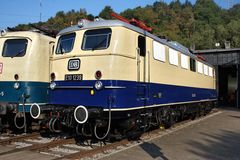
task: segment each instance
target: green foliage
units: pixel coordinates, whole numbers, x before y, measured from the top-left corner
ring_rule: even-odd
[[[73,25],[77,24],[78,21],[82,19],[86,19],[93,20],[94,18],[95,17],[91,14],[87,14],[87,11],[84,9],[79,9],[79,11],[72,10],[65,13],[66,12],[62,11],[57,12],[55,16],[50,18],[45,22],[40,22],[32,24],[36,26],[41,26],[50,30],[58,30],[56,31],[62,30],[62,29],[70,26]],[[16,25],[15,29],[20,30],[30,30],[31,28],[31,24],[21,24],[17,26]]]
[[[114,12],[112,8],[109,6],[105,6],[105,8],[100,12],[99,17],[103,18],[104,19],[112,19],[111,13]]]
[[[226,27],[227,29],[227,36],[226,36],[228,41],[231,42],[232,47],[233,46],[240,46],[240,20],[231,20],[229,24],[228,23]]]
[[[188,47],[195,49],[210,49],[215,48],[215,43],[220,43],[221,48],[224,48],[224,42],[230,42],[232,47],[240,48],[240,3],[227,10],[221,8],[212,0],[197,0],[194,5],[188,0],[183,3],[177,0],[168,4],[162,1],[157,1],[152,5],[148,5],[145,7],[137,7],[133,9],[128,9],[119,14],[129,20],[132,18],[138,19],[144,22],[153,28],[153,34],[160,36],[164,36],[172,40],[177,41]],[[84,18],[86,19],[93,20],[94,16],[90,14],[89,15],[85,9],[81,9],[78,11],[72,10],[66,13],[62,11],[57,12],[55,16],[50,18],[45,22],[34,23],[37,26],[43,26],[55,30],[59,30],[76,24],[79,20]],[[107,6],[99,13],[99,17],[106,19],[115,19],[109,14],[114,12],[111,6]],[[20,24],[14,28],[21,30],[27,30],[31,29],[30,24]]]
[[[91,17],[91,15],[87,15],[87,13],[85,9],[81,9],[78,11],[72,10],[66,13],[65,13],[62,11],[57,12],[55,16],[56,17],[52,17],[46,22],[46,26],[51,29],[60,30],[64,28],[69,27],[69,26],[77,24],[78,21],[82,19],[86,19],[90,17]]]

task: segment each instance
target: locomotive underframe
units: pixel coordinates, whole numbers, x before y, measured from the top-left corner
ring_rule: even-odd
[[[0,107],[1,105],[0,110],[0,116],[5,115],[9,112],[11,111],[12,112],[15,110],[17,110],[18,104],[16,103],[10,103],[4,102],[0,102]]]
[[[53,132],[66,132],[72,131],[81,137],[90,137],[100,139],[99,137],[103,137],[107,134],[109,138],[119,139],[128,137],[129,138],[139,137],[142,133],[148,130],[153,127],[162,127],[167,128],[171,127],[174,123],[182,120],[187,118],[194,119],[199,116],[205,115],[210,112],[212,108],[216,106],[216,101],[211,101],[207,102],[202,102],[196,103],[175,105],[169,106],[162,106],[151,108],[147,108],[125,111],[103,111],[103,109],[87,107],[88,113],[88,117],[86,122],[82,123],[78,123],[74,118],[74,110],[77,106],[56,106],[52,105],[46,106],[40,107],[45,109],[41,111],[41,115],[38,117],[39,123],[42,128],[46,128]],[[110,128],[108,127],[110,122]]]
[[[25,105],[19,105],[19,103],[15,103],[1,102],[0,105],[0,132],[2,132],[9,129],[12,131],[19,131],[23,128],[26,133],[27,127],[31,126],[32,120],[31,116],[30,116],[29,112],[26,112],[26,107]],[[21,106],[21,108],[25,108],[23,111],[19,111],[19,106]]]

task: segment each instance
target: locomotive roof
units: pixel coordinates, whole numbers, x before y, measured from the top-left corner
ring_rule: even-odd
[[[115,27],[119,26],[124,27],[139,33],[147,36],[155,40],[156,41],[168,46],[169,47],[174,49],[189,56],[202,62],[203,63],[208,64],[210,67],[211,65],[206,62],[201,60],[202,59],[198,59],[196,55],[192,54],[189,50],[189,49],[177,42],[173,41],[169,41],[165,39],[162,39],[140,28],[130,24],[124,22],[119,20],[103,20],[101,19],[97,21],[90,21],[84,20],[84,24],[83,27],[78,27],[80,26],[76,25],[66,28],[62,30],[58,33],[58,36],[61,35],[76,31],[81,30],[97,28],[102,27]]]
[[[4,31],[7,32],[3,34],[5,35],[0,35],[0,38],[11,37],[26,37],[31,39],[38,36],[44,37],[53,41],[55,41],[54,38],[47,35],[45,35],[41,33],[33,31]]]

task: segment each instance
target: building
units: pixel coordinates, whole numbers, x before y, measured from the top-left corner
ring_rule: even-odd
[[[204,59],[215,67],[216,71],[216,76],[217,80],[216,81],[217,84],[218,100],[220,106],[233,106],[239,108],[240,108],[240,48],[236,48],[234,49],[223,49],[203,50],[199,50],[193,51],[194,54],[199,55],[204,58]]]

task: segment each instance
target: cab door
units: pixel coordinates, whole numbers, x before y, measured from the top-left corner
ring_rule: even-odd
[[[143,106],[146,106],[149,98],[149,83],[148,83],[150,79],[149,76],[149,56],[149,52],[147,52],[146,46],[146,37],[141,35],[140,34],[137,38],[137,93],[138,101],[140,101]]]

